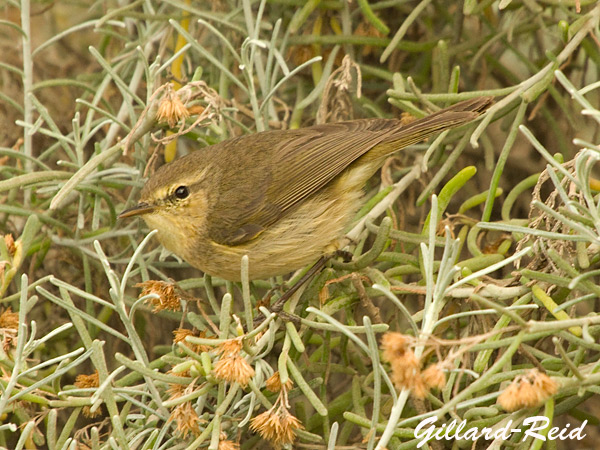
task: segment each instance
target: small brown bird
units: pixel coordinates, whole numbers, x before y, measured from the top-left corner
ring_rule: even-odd
[[[320,256],[337,249],[337,245],[361,204],[365,182],[382,166],[388,155],[441,131],[468,123],[480,116],[492,102],[492,97],[480,97],[462,102],[407,124],[395,119],[364,119],[319,125],[297,130],[267,131],[231,139],[200,149],[158,169],[142,189],[140,203],[122,212],[119,218],[141,215],[150,228],[157,229],[159,241],[168,249],[202,271],[232,281],[240,281],[240,260],[243,255],[249,255],[250,279],[256,279],[285,274],[317,260]]]

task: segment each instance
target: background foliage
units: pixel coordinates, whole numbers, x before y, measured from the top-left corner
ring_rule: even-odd
[[[593,0],[464,1],[342,0],[55,2],[6,0],[0,7],[0,229],[6,237],[0,243],[1,358],[0,446],[11,449],[143,449],[260,448],[271,446],[249,427],[250,421],[278,402],[303,424],[296,428],[296,448],[415,448],[414,426],[433,413],[443,422],[466,419],[470,426],[500,427],[534,415],[545,415],[557,426],[587,422],[587,440],[576,444],[592,448],[598,436],[599,328],[598,310],[600,225],[598,187],[594,173],[599,155],[600,6]],[[135,203],[146,174],[176,155],[244,133],[361,117],[420,116],[451,103],[480,95],[494,95],[497,101],[482,121],[395,155],[366,189],[369,201],[359,215],[363,219],[353,231],[352,263],[333,262],[287,305],[283,313],[248,334],[262,296],[291,277],[236,285],[207,277],[171,256],[161,257],[161,248],[140,222],[116,222],[118,212]],[[417,337],[411,347],[423,368],[437,364],[445,370],[443,384],[420,398],[392,386],[390,366],[380,358],[379,341],[387,329]],[[510,382],[534,367],[557,382],[557,394],[538,405],[509,412],[495,401]],[[156,124],[153,113],[160,97],[152,95],[169,80],[188,97],[189,125],[203,119],[174,142],[179,125]],[[220,380],[213,369],[228,354],[214,346],[237,335],[244,346],[231,354],[244,357],[256,373],[247,384]],[[176,280],[174,311],[159,311],[164,299],[135,285],[142,282]],[[294,386],[271,393],[264,382],[276,371]],[[510,446],[539,449],[543,443],[514,434]],[[433,442],[434,448],[471,448],[472,441]],[[510,443],[479,440],[479,448],[499,448]],[[283,431],[270,440],[286,444]],[[572,449],[570,441],[549,444]],[[173,329],[183,330],[173,344]]]

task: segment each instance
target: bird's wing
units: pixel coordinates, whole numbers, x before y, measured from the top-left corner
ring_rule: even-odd
[[[395,119],[365,119],[320,125],[293,131],[271,131],[242,137],[221,147],[226,161],[219,184],[219,195],[214,201],[212,227],[209,231],[211,239],[224,245],[239,245],[251,240],[279,219],[285,212],[322,188],[362,155],[377,147],[369,156],[377,160],[389,154],[423,139],[444,129],[459,126],[476,118],[486,110],[492,102],[492,97],[481,97],[461,102],[406,125]],[[250,161],[244,166],[242,159]]]
[[[208,231],[212,240],[223,245],[239,245],[249,241],[278,220],[287,210],[316,192],[338,175],[354,161],[378,143],[387,133],[389,127],[398,127],[399,121],[382,119],[352,121],[321,125],[293,131],[272,131],[236,138],[237,143],[221,148],[227,155],[227,163],[219,183],[219,192],[214,201],[210,223],[216,224]],[[249,161],[244,167],[235,152],[243,153]]]

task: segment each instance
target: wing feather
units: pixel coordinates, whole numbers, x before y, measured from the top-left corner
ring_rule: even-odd
[[[272,131],[245,136],[237,139],[236,145],[224,146],[222,142],[215,151],[227,152],[228,163],[222,175],[218,194],[213,207],[210,223],[222,225],[208,231],[215,242],[226,245],[239,245],[249,241],[278,220],[287,210],[316,192],[332,180],[354,161],[367,152],[386,135],[386,131],[371,131],[368,124],[382,121],[397,126],[398,120],[372,119],[322,125],[293,131]],[[246,155],[251,154],[252,167],[243,167],[239,157],[234,156],[237,151],[244,151]]]
[[[320,190],[360,157],[369,153],[365,158],[381,159],[405,146],[413,144],[443,129],[461,125],[476,118],[492,104],[492,97],[480,97],[461,102],[426,117],[407,124],[395,119],[363,119],[315,126],[298,130],[270,131],[245,136],[217,144],[211,152],[220,152],[218,164],[212,165],[219,170],[219,178],[215,184],[219,186],[212,203],[209,236],[216,242],[226,245],[240,245],[252,240],[283,216],[288,210]]]

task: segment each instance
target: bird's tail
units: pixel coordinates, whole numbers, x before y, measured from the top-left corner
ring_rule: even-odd
[[[479,97],[466,100],[436,112],[428,116],[391,129],[369,153],[370,158],[384,157],[404,147],[420,142],[428,137],[444,130],[454,128],[468,123],[474,120],[487,110],[493,102],[493,97]]]

